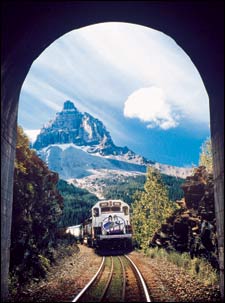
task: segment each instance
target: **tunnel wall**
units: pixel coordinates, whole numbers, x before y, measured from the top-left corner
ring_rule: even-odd
[[[2,10],[2,72],[1,125],[1,238],[1,274],[2,300],[6,300],[8,293],[8,277],[10,240],[14,165],[16,138],[16,130],[19,94],[24,80],[33,61],[40,55],[43,50],[58,38],[71,30],[92,24],[110,21],[134,23],[150,27],[163,32],[173,38],[191,58],[201,75],[210,99],[210,105],[211,133],[213,153],[215,185],[215,200],[220,259],[221,280],[220,284],[222,296],[224,295],[223,277],[224,227],[224,138],[223,130],[224,126],[224,78],[224,49],[223,45],[224,37],[224,5],[222,1],[187,2],[111,1],[104,2],[98,1],[73,1],[31,3],[22,1],[18,2],[1,2]]]

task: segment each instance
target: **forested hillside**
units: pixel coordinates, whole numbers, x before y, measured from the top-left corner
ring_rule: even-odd
[[[161,177],[162,181],[166,188],[168,192],[169,199],[173,201],[180,200],[184,195],[183,191],[181,187],[182,184],[184,183],[185,179],[175,177],[166,175],[165,174],[161,174]]]
[[[88,192],[87,190],[76,187],[74,185],[70,184],[63,180],[59,180],[57,187],[64,200],[64,206],[62,216],[59,225],[61,227],[65,227],[79,224],[89,217],[91,214],[91,209],[93,205],[97,202],[98,198],[94,195]]]
[[[137,175],[135,176],[129,176],[119,179],[112,179],[114,178],[104,180],[105,185],[104,187],[103,194],[106,199],[121,199],[129,204],[133,203],[133,196],[136,191],[144,191],[144,185],[146,181],[146,175]],[[161,174],[162,181],[168,191],[169,199],[173,201],[181,199],[183,196],[183,192],[180,186],[184,181],[184,179],[178,178],[171,176]]]
[[[70,184],[63,180],[59,180],[57,187],[64,200],[64,206],[62,216],[58,226],[65,227],[79,224],[89,217],[91,214],[91,209],[94,204],[99,200],[96,196],[85,189],[77,187],[72,184]],[[133,196],[136,191],[143,191],[146,179],[146,175],[138,175],[134,176],[123,176],[111,178],[107,178],[103,179],[99,185],[100,186],[102,185],[103,192],[103,196],[107,199],[120,199],[130,204],[132,203],[134,199]],[[183,183],[183,179],[172,177],[173,176],[162,175],[162,180],[166,187],[169,193],[169,198],[174,201],[181,198],[183,196],[183,192],[179,186]],[[96,183],[101,181],[96,180]]]

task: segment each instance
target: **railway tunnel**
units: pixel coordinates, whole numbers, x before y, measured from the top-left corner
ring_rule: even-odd
[[[218,236],[220,272],[221,272],[220,286],[222,297],[224,297],[224,218],[224,118],[224,68],[224,5],[222,1],[187,2],[139,1],[102,1],[22,2],[11,2],[1,1],[2,11],[2,89],[1,112],[1,252],[1,292],[2,300],[6,300],[8,292],[8,278],[11,219],[13,192],[13,178],[16,138],[16,130],[19,94],[23,83],[32,63],[41,53],[47,47],[58,38],[72,30],[85,26],[109,21],[133,23],[145,26],[161,31],[174,39],[190,57],[197,68],[204,82],[210,101],[210,121],[213,157],[215,186],[215,202]]]

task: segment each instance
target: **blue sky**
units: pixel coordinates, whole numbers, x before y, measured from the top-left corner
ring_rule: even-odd
[[[200,75],[189,57],[172,38],[158,31],[142,26],[125,23],[108,22],[85,27],[68,33],[58,39],[47,48],[33,63],[23,85],[20,96],[18,123],[26,130],[28,135],[36,133],[47,122],[54,117],[56,112],[61,110],[66,100],[71,100],[81,112],[86,111],[102,121],[110,132],[115,144],[128,147],[137,153],[142,155],[151,160],[170,165],[185,166],[198,165],[200,146],[210,134],[209,121],[209,103],[208,96]]]

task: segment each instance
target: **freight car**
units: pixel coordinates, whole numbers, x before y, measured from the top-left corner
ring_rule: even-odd
[[[81,243],[82,245],[83,243],[84,235],[83,224],[81,224],[77,225],[71,226],[66,229],[66,233],[68,233],[72,235],[76,238],[76,241]]]
[[[132,250],[132,233],[130,221],[130,209],[129,205],[121,200],[105,200],[103,201],[98,201],[92,208],[92,216],[84,222],[83,228],[84,230],[84,240],[90,247],[94,247],[98,249],[117,249]]]

